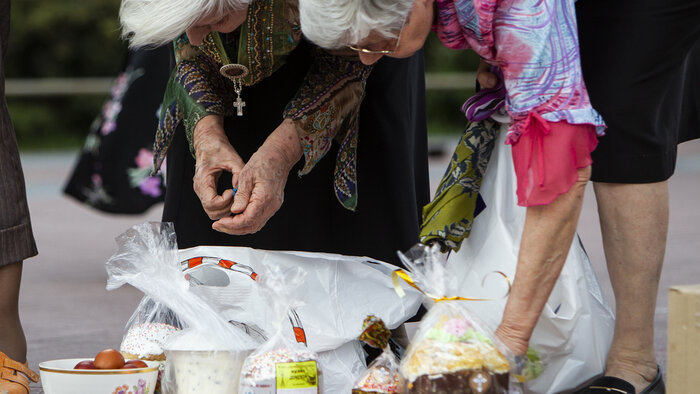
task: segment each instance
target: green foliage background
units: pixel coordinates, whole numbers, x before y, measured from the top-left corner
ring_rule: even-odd
[[[122,68],[127,49],[119,37],[118,9],[119,0],[13,0],[12,5],[10,42],[5,60],[6,78],[89,77],[115,77]],[[77,96],[43,97],[7,97],[8,104],[21,148],[34,149],[75,148],[81,145],[91,123],[106,99],[107,95],[81,95]],[[429,128],[430,133],[459,133],[464,126],[464,117],[459,111],[462,102],[474,92],[467,90],[438,91],[432,90],[427,93]],[[426,72],[458,72],[475,70],[478,59],[472,52],[450,50],[442,46],[432,33],[425,47]]]
[[[113,0],[14,0],[11,4],[11,26],[9,46],[5,59],[6,78],[87,77],[115,77],[121,69],[126,52],[126,46],[119,38],[118,8],[120,2]],[[8,105],[16,131],[21,149],[38,149],[74,148],[81,146],[90,124],[99,111],[107,95],[81,95],[77,96],[29,97],[7,97]]]

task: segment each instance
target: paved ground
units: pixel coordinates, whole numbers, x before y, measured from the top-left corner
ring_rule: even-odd
[[[160,205],[143,216],[117,216],[98,213],[62,196],[60,191],[76,155],[72,152],[25,154],[23,159],[33,223],[40,254],[25,263],[21,302],[21,311],[29,345],[29,365],[36,370],[38,362],[51,359],[90,357],[103,348],[119,346],[124,325],[141,297],[140,293],[132,288],[124,288],[111,292],[104,290],[106,277],[103,263],[115,250],[114,238],[132,225],[151,220],[158,221],[160,217]],[[656,315],[656,350],[663,366],[666,355],[667,289],[670,285],[700,283],[699,238],[700,206],[697,202],[700,191],[700,141],[681,146],[677,173],[670,182],[672,207],[668,248]],[[612,292],[606,277],[595,203],[590,189],[586,198],[579,228],[579,232],[607,296],[611,299]],[[446,161],[446,155],[431,160],[431,178],[435,183],[441,178]],[[42,392],[37,384],[35,392]]]

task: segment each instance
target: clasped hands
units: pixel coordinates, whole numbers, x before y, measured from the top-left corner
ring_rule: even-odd
[[[289,172],[303,154],[294,123],[291,119],[286,119],[272,132],[261,146],[245,164],[228,140],[223,127],[223,117],[216,115],[208,115],[200,120],[195,127],[193,138],[196,161],[193,187],[202,204],[203,209],[213,221],[212,229],[232,235],[252,234],[260,230],[281,206],[284,200],[284,190]],[[232,187],[238,188],[235,197],[232,189],[225,190],[222,194],[218,194],[217,187],[218,179],[224,171],[232,173]]]

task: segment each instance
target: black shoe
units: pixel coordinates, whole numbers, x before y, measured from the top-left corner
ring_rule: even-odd
[[[605,393],[612,394],[637,394],[632,384],[620,378],[608,376],[603,376],[593,381],[590,385],[578,391],[574,394],[601,394]],[[650,385],[640,392],[639,394],[664,394],[666,393],[661,371],[657,365],[657,375]]]
[[[666,393],[661,371],[659,366],[657,366],[657,375],[650,385],[638,394],[664,394]]]

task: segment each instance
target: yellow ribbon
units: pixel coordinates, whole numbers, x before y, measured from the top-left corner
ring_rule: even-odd
[[[505,295],[499,298],[482,298],[460,297],[457,296],[453,297],[440,297],[427,293],[417,286],[414,281],[404,269],[397,269],[392,272],[392,279],[395,291],[402,299],[405,295],[405,293],[401,286],[399,279],[402,279],[411,286],[426,296],[432,299],[436,302],[447,301],[492,301],[506,298],[509,294],[511,289],[511,282],[508,276],[504,273],[500,271],[494,271],[491,273],[497,273],[504,277],[508,285],[507,291]],[[482,287],[486,278],[486,276],[482,281]]]

